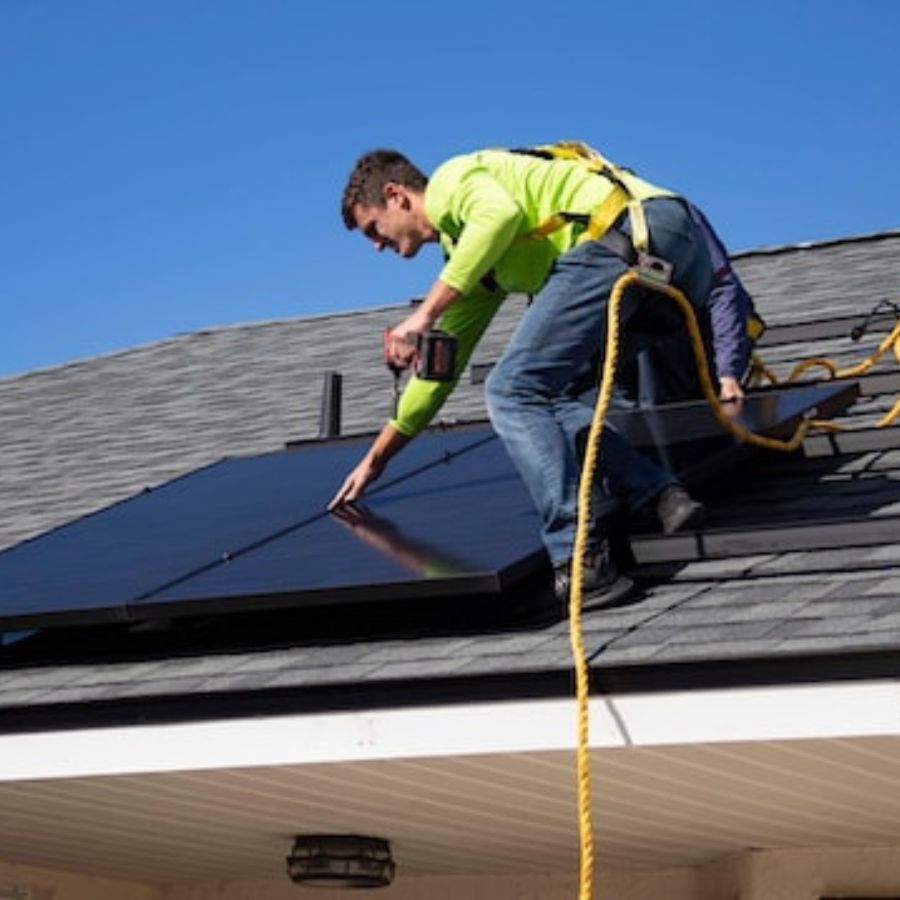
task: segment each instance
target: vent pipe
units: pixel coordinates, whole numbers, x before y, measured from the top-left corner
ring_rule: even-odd
[[[339,436],[341,431],[342,375],[337,372],[329,370],[324,373],[321,404],[319,438],[330,438]]]

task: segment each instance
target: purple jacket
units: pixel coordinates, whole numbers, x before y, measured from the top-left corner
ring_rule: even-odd
[[[747,333],[747,316],[754,311],[752,300],[730,263],[726,249],[703,213],[691,204],[687,203],[691,215],[705,237],[714,270],[714,285],[707,300],[713,339],[716,372],[719,377],[728,375],[740,380],[747,369],[753,344]]]

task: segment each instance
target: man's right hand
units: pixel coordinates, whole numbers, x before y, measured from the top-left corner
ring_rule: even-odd
[[[391,370],[397,372],[407,369],[413,364],[417,350],[416,336],[412,333],[408,333],[387,329],[384,338],[384,348],[385,362]]]
[[[385,461],[375,458],[367,454],[357,465],[346,478],[328,505],[330,511],[342,505],[353,502],[361,496],[368,485],[380,476],[385,466]]]

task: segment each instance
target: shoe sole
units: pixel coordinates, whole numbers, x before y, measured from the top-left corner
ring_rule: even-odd
[[[701,504],[695,504],[690,511],[686,514],[663,525],[663,533],[669,535],[685,529],[694,529],[698,528],[705,522],[706,516],[706,508]]]
[[[602,589],[586,593],[583,598],[582,607],[594,610],[606,608],[618,604],[634,590],[634,582],[626,576],[620,576],[613,584]]]

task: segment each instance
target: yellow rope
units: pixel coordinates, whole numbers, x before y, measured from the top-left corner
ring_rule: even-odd
[[[572,563],[569,605],[570,637],[575,672],[577,731],[576,762],[580,857],[579,900],[591,900],[593,890],[594,858],[594,834],[592,810],[592,790],[589,748],[589,704],[590,676],[582,633],[583,571],[591,518],[591,496],[602,431],[611,399],[619,349],[619,311],[626,289],[635,284],[667,296],[678,305],[686,321],[703,393],[720,425],[740,441],[780,452],[792,452],[800,446],[811,426],[820,424],[804,419],[789,440],[774,439],[755,434],[732,420],[715,394],[709,374],[705,350],[693,307],[682,292],[675,287],[646,279],[631,269],[616,280],[608,303],[605,357],[597,404],[588,437],[583,469],[579,485],[577,521]]]
[[[854,366],[839,369],[831,360],[824,358],[812,358],[795,365],[787,379],[789,383],[796,381],[799,376],[813,367],[825,368],[831,380],[857,377],[869,371],[888,351],[892,349],[898,362],[900,362],[900,320],[870,355]],[[885,427],[894,423],[900,415],[900,399],[898,399],[890,411],[876,423],[876,427]],[[767,369],[767,374],[774,385],[779,382]],[[832,425],[832,430],[844,430],[842,426]]]
[[[584,561],[590,524],[593,477],[599,453],[600,438],[611,398],[617,361],[619,326],[618,306],[622,292],[621,286],[628,272],[616,282],[610,299],[607,320],[606,352],[599,395],[588,438],[579,489],[576,531],[571,569],[570,600],[569,604],[570,638],[575,670],[577,730],[576,768],[580,848],[580,875],[579,900],[592,900],[594,857],[594,837],[592,813],[592,792],[589,750],[589,672],[581,628]]]

